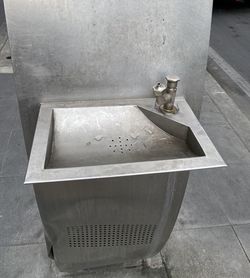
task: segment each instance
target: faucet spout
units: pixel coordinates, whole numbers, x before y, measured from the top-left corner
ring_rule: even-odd
[[[165,114],[166,113],[173,113],[173,114],[177,113],[179,109],[175,105],[175,100],[177,89],[177,85],[180,80],[178,76],[166,76],[167,85],[161,84],[162,83],[157,83],[153,88],[154,95],[156,96],[156,108]]]

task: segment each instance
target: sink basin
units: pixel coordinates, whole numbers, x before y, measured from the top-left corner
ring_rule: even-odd
[[[196,151],[188,141],[188,136],[193,132],[189,129],[181,124],[176,124],[175,128],[182,131],[185,135],[179,138],[175,136],[173,131],[168,131],[168,128],[162,129],[151,120],[153,115],[143,113],[144,109],[137,105],[131,106],[132,105],[121,106],[114,106],[85,107],[77,108],[54,108],[52,115],[53,127],[48,156],[46,168],[62,168],[112,164],[121,163],[129,163],[146,161],[165,160],[201,156],[205,154],[201,151]],[[158,116],[162,119],[165,117]]]
[[[159,252],[172,231],[182,201],[190,170],[226,166],[184,98],[180,97],[175,100],[181,110],[176,114],[163,115],[154,108],[154,99],[144,99],[58,103],[46,103],[41,105],[25,182],[33,184],[40,213],[44,226],[48,252],[55,260],[60,270],[68,271],[119,263],[145,258]]]
[[[224,162],[189,107],[184,98],[178,97],[177,102],[181,111],[175,115],[163,115],[154,109],[154,99],[149,99],[114,101],[62,103],[49,103],[41,105],[39,117],[28,169],[26,177],[26,183],[46,182],[76,179],[85,179],[151,173],[167,172],[224,166]]]

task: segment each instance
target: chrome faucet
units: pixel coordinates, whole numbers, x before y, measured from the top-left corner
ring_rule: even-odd
[[[160,111],[165,114],[166,113],[173,113],[173,114],[177,113],[179,109],[174,105],[177,88],[177,85],[179,81],[180,80],[178,76],[166,76],[167,84],[165,85],[161,83],[158,82],[153,88],[154,96],[155,94],[156,100],[155,107]]]

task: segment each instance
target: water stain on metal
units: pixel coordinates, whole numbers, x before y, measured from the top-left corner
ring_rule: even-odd
[[[138,134],[132,133],[129,135],[134,139],[136,139],[140,136]]]
[[[151,130],[147,128],[145,128],[145,130],[148,134],[152,135],[153,134],[152,130]]]
[[[94,139],[97,141],[101,141],[103,138],[103,136],[101,135],[97,135]]]

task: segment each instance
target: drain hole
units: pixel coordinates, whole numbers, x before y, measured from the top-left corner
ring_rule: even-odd
[[[133,146],[132,142],[130,145],[129,142],[128,143],[129,139],[130,138],[124,138],[123,140],[121,136],[119,136],[119,137],[115,139],[111,139],[112,142],[113,143],[109,145],[109,148],[113,148],[111,150],[114,152],[119,151],[117,152],[124,153],[124,151],[131,151],[131,148],[129,148]],[[124,140],[125,142],[122,141]],[[120,146],[120,150],[119,148]]]

